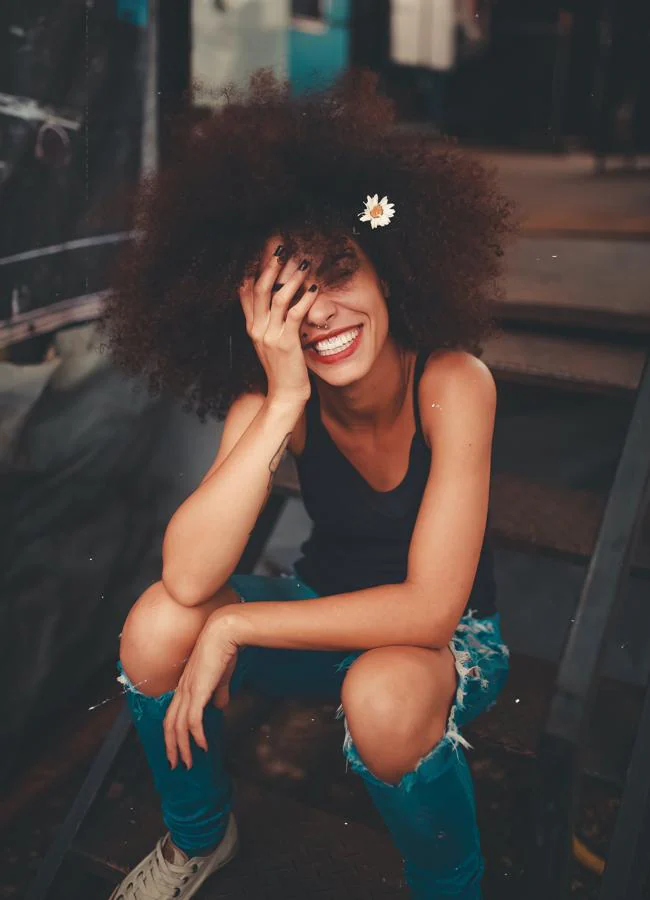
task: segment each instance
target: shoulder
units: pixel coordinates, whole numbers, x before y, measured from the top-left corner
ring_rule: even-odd
[[[487,365],[477,357],[465,351],[450,350],[432,353],[426,362],[419,385],[418,396],[422,426],[425,436],[430,444],[442,434],[462,431],[476,435],[488,431],[491,436],[496,408],[497,395],[495,381]]]

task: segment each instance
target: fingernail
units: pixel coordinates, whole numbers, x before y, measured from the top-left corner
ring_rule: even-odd
[[[300,271],[304,271],[308,268],[310,264],[308,260],[304,259],[300,264],[298,268],[299,268]]]
[[[274,253],[274,256],[279,257],[282,253],[284,249],[284,245],[280,244],[276,249]]]
[[[318,289],[318,285],[314,283],[309,288],[309,292],[316,292]]]

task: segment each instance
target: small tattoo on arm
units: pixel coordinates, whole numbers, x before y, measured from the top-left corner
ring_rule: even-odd
[[[267,492],[271,492],[273,477],[278,467],[291,437],[291,432],[285,436],[277,450],[269,462],[269,472],[270,474]]]

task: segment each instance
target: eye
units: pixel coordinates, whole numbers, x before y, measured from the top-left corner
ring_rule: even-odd
[[[334,256],[331,261],[331,265],[336,265],[344,261],[349,260],[353,260],[357,257],[353,250],[348,249]]]

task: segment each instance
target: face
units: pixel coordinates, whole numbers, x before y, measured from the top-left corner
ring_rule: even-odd
[[[332,276],[332,269],[320,259],[309,259],[311,266],[304,284],[305,290],[315,283],[318,287],[315,300],[301,324],[299,333],[307,367],[322,380],[334,386],[344,386],[356,382],[370,371],[389,337],[389,319],[386,301],[387,287],[383,284],[371,262],[358,245],[351,243],[350,250],[357,257],[358,267],[351,275],[338,279]],[[287,261],[279,279],[283,282],[298,268],[302,257],[295,257]],[[264,266],[280,241],[275,235],[266,245],[262,261]]]

